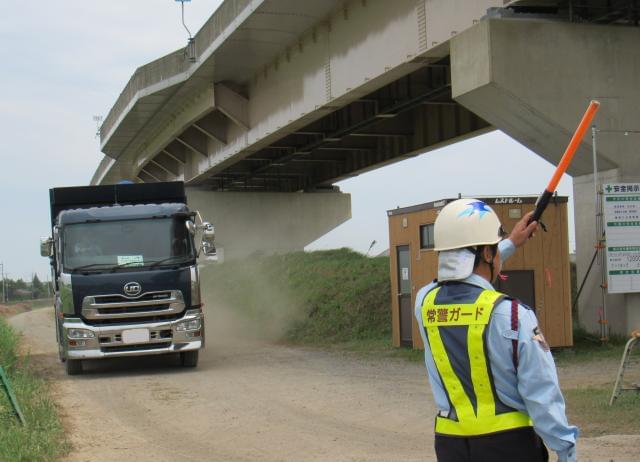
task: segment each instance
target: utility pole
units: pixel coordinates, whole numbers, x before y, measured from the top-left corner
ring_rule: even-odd
[[[4,264],[0,262],[0,274],[2,278],[2,286],[3,290],[2,294],[2,302],[5,303],[7,302],[6,289],[6,285],[4,273]]]

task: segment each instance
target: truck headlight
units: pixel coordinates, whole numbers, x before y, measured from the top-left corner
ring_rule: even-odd
[[[179,323],[176,328],[176,331],[184,332],[185,331],[192,331],[199,330],[201,327],[201,321],[198,317],[198,319],[193,319]]]
[[[90,339],[95,338],[95,334],[91,331],[86,329],[82,329],[72,328],[67,330],[67,337],[70,339]]]

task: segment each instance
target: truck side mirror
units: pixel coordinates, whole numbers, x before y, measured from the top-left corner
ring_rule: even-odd
[[[188,219],[185,223],[185,225],[189,233],[193,236],[195,236],[196,232],[196,226],[193,221],[189,220]]]
[[[46,237],[40,239],[40,252],[41,256],[46,257],[51,257],[53,254],[53,242],[52,238]]]
[[[202,244],[202,250],[205,256],[215,256],[217,253],[215,245],[215,233],[214,228],[212,224],[208,222],[203,222],[202,229],[203,229]]]

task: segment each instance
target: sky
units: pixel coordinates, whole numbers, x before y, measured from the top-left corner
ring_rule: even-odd
[[[0,260],[8,277],[30,280],[34,272],[45,280],[49,274],[48,260],[39,256],[39,238],[50,235],[48,191],[51,187],[87,185],[101,159],[94,116],[106,116],[136,68],[184,46],[188,37],[180,21],[180,4],[172,0],[67,0],[55,2],[48,0],[0,1],[0,172]],[[338,183],[342,191],[352,195],[352,219],[308,246],[308,250],[348,247],[365,253],[373,240],[377,241],[370,254],[378,254],[389,247],[386,210],[456,196],[539,194],[552,174],[553,166],[505,135],[496,131],[403,161]],[[185,20],[192,32],[198,31],[222,0],[193,0],[185,5]],[[565,174],[558,190],[560,194],[572,196],[572,180]],[[571,223],[570,228],[570,250],[575,247]]]

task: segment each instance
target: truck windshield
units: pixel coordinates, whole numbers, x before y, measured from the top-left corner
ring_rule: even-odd
[[[62,237],[64,270],[92,269],[99,270],[118,268],[129,268],[176,263],[194,259],[195,255],[192,237],[186,228],[184,219],[166,218],[71,224],[64,226]]]

